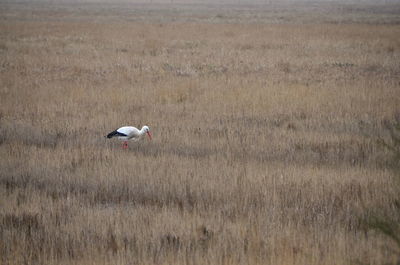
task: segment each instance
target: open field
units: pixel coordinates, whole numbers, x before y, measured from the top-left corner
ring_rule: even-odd
[[[0,6],[0,261],[4,264],[275,264],[382,264],[396,261],[393,244],[380,234],[364,231],[361,219],[374,214],[397,218],[393,210],[398,191],[394,188],[392,172],[386,166],[389,154],[375,142],[380,137],[387,137],[384,124],[400,114],[400,41],[399,6],[394,2],[375,9],[355,5],[348,9],[330,2],[315,9],[290,10],[290,5],[261,5],[264,9],[241,5],[205,6],[113,4],[113,8],[105,4],[15,4],[3,2]],[[120,142],[103,138],[107,133],[122,125],[142,126],[146,124],[152,129],[153,141],[131,142],[129,150],[122,150]],[[311,13],[315,23],[308,16],[300,17],[297,12]]]

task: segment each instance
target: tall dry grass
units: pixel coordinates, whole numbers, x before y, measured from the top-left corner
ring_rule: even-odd
[[[361,218],[376,214],[392,216],[397,192],[394,188],[392,172],[385,167],[389,152],[380,148],[375,139],[386,137],[383,124],[398,114],[400,99],[400,27],[395,25],[347,24],[294,24],[154,23],[115,20],[105,21],[69,19],[70,14],[61,12],[58,20],[49,19],[44,12],[41,21],[28,16],[27,21],[7,16],[0,24],[0,261],[5,264],[349,264],[353,263],[378,264],[397,261],[385,236],[363,230]],[[152,142],[130,143],[130,150],[122,150],[119,142],[106,140],[103,136],[120,125],[149,125],[154,135]]]

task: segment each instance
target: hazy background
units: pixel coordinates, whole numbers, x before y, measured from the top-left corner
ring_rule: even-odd
[[[59,19],[105,21],[116,20],[152,22],[178,22],[232,23],[329,23],[400,23],[399,15],[400,9],[399,1],[322,1],[304,1],[300,0],[268,1],[164,1],[121,1],[81,0],[76,1],[72,0],[48,1],[1,1],[2,19],[11,19],[15,20],[28,19],[38,20],[42,19],[61,20]],[[41,10],[48,10],[44,13],[40,13]],[[24,10],[29,12],[20,13]],[[163,11],[162,15],[158,11]]]

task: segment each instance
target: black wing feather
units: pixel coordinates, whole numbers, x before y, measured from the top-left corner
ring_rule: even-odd
[[[107,138],[111,138],[117,136],[127,136],[126,134],[119,132],[116,130],[112,132],[107,135]]]

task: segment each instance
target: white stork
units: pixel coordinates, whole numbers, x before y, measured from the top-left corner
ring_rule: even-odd
[[[107,138],[111,138],[116,137],[120,140],[124,141],[122,146],[125,150],[128,146],[127,141],[130,140],[137,141],[141,139],[144,134],[147,134],[150,140],[152,139],[150,132],[150,130],[148,126],[143,126],[141,130],[140,130],[135,127],[129,126],[125,126],[111,132],[107,135]]]

